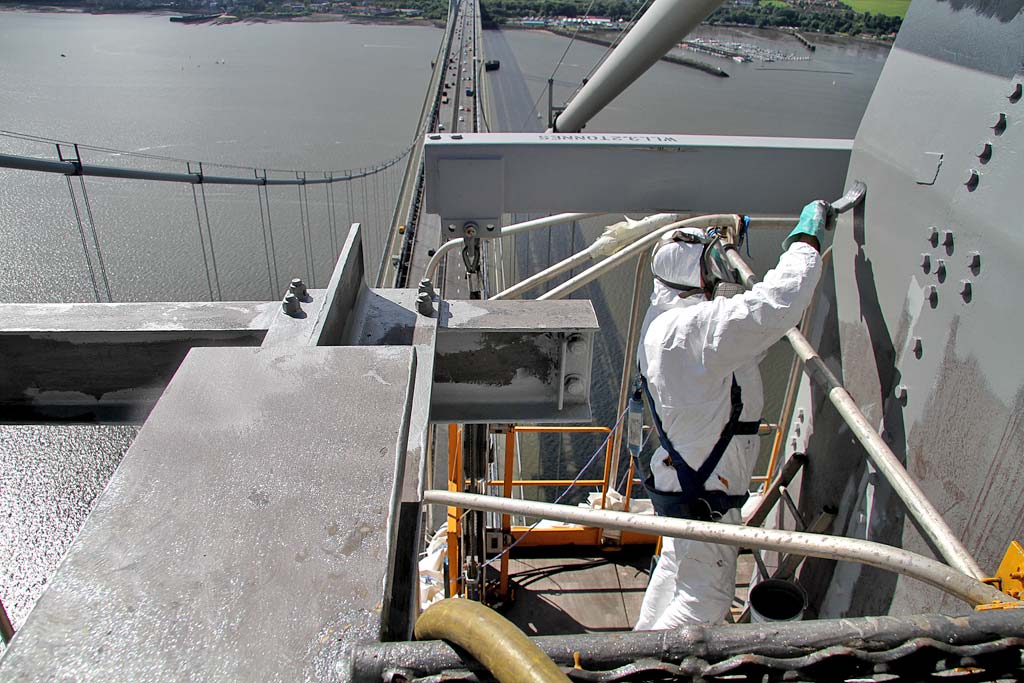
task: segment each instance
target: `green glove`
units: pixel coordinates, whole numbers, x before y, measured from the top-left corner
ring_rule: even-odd
[[[817,238],[820,245],[822,241],[828,215],[828,203],[822,200],[817,200],[808,204],[803,208],[797,225],[782,243],[783,251],[787,250],[799,235],[807,235]]]

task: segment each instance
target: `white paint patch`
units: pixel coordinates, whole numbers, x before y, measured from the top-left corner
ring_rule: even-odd
[[[381,384],[385,386],[391,386],[391,383],[386,381],[375,371],[371,370],[361,376],[366,377],[373,379],[377,381]]]

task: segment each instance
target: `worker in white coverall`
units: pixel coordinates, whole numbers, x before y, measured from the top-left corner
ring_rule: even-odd
[[[728,298],[713,298],[714,275],[707,267],[701,231],[679,231],[665,235],[652,256],[654,290],[642,329],[637,358],[661,446],[654,452],[646,486],[658,514],[739,524],[759,446],[754,422],[760,419],[763,405],[762,384],[758,366],[761,355],[799,321],[814,292],[821,271],[820,244],[828,209],[826,202],[814,202],[805,207],[795,230],[786,238],[778,265],[751,289]],[[666,537],[644,597],[636,630],[661,630],[694,623],[714,623],[724,621],[734,596],[737,547]]]

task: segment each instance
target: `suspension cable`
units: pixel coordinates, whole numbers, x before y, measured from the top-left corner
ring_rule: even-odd
[[[207,201],[204,184],[200,183],[200,191],[202,199],[203,209],[206,220],[207,235],[209,242],[210,256],[216,288],[218,300],[222,301],[223,298],[215,254],[212,232],[212,228],[209,217]],[[203,167],[200,162],[200,176],[203,172]]]
[[[97,259],[106,293],[108,302],[112,302],[111,289],[98,237],[98,234],[86,187],[84,176],[79,176],[80,185],[92,236]]]
[[[88,270],[96,301],[100,302],[101,298],[99,289],[97,283],[95,271],[89,251],[79,209],[74,194],[73,187],[71,183],[70,176],[65,176],[75,216],[77,226],[81,239]]]
[[[202,224],[199,211],[199,206],[197,194],[195,189],[195,185],[190,185],[193,197],[198,233],[208,285],[210,301],[214,301],[213,286],[204,237],[203,238]]]
[[[262,192],[261,187],[257,184],[257,196],[261,225],[261,233],[263,238],[265,253],[268,275],[268,284],[270,292],[270,300],[276,299],[274,276],[271,266],[270,248],[268,243],[267,230],[263,207]]]

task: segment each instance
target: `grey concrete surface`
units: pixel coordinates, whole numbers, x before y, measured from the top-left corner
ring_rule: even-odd
[[[323,680],[332,676],[327,663],[356,638],[371,639],[379,633],[387,554],[388,508],[402,422],[406,419],[412,349],[392,348],[290,348],[192,350],[147,421],[68,554],[59,572],[0,663],[0,679],[26,681]]]

